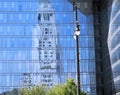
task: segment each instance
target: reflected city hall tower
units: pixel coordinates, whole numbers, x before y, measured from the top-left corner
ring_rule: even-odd
[[[58,55],[57,51],[58,43],[58,34],[57,29],[55,23],[55,12],[53,7],[49,1],[50,0],[41,0],[39,6],[38,11],[37,9],[37,14],[38,24],[34,27],[33,32],[33,48],[38,48],[32,51],[32,59],[35,60],[34,63],[35,72],[39,72],[39,79],[36,80],[40,80],[40,84],[44,84],[48,86],[52,86],[57,84],[59,83],[58,72]]]

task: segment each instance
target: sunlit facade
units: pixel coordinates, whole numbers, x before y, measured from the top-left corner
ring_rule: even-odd
[[[47,22],[44,21],[40,23],[39,20],[39,8],[44,0],[2,0],[0,2],[0,93],[8,91],[13,89],[16,88],[24,87],[33,86],[28,84],[39,84],[42,82],[40,81],[36,81],[42,76],[41,72],[53,74],[52,78],[56,77],[54,75],[54,71],[45,70],[45,71],[40,69],[40,65],[42,62],[40,64],[40,57],[44,56],[43,51],[45,54],[45,50],[39,50],[41,46],[40,45],[39,37],[40,38],[42,39],[47,35],[43,36],[40,31],[39,34],[33,30],[38,28],[37,32],[41,28],[47,27],[46,26]],[[55,83],[63,83],[65,82],[67,78],[74,78],[76,82],[76,66],[75,41],[73,36],[74,34],[75,26],[75,22],[73,8],[73,4],[66,0],[49,0],[49,1],[53,7],[54,8],[54,12],[50,9],[49,12],[53,13],[53,19],[50,23],[49,21],[50,27],[48,28],[52,28],[53,38],[53,44],[51,41],[51,48],[45,44],[45,47],[47,47],[47,50],[53,50],[53,56],[57,57],[55,58],[50,58],[50,61],[54,62],[58,65],[57,72],[56,74],[58,78],[58,82]],[[96,74],[95,59],[94,36],[94,29],[93,14],[87,15],[79,11],[78,13],[79,17],[80,27],[81,33],[79,39],[80,64],[81,86],[81,90],[86,92],[90,95],[97,95],[96,92]],[[36,52],[37,57],[33,57],[33,52]],[[43,10],[42,12],[42,8],[40,8],[41,13],[45,11]],[[34,40],[36,43],[38,44],[34,44]],[[34,61],[33,58],[37,58]],[[51,36],[46,36],[49,37]]]
[[[115,87],[115,91],[116,95],[120,95],[120,1],[118,0],[113,0],[111,9],[110,22],[109,31],[108,40],[109,54],[110,52],[111,64],[112,70],[114,83]]]

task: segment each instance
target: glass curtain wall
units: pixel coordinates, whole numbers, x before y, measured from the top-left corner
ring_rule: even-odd
[[[36,80],[40,79],[41,74],[40,69],[41,68],[36,68],[36,64],[38,64],[40,58],[39,58],[35,60],[32,59],[32,52],[37,52],[38,51],[38,47],[33,47],[33,31],[34,27],[38,24],[38,9],[40,5],[40,3],[44,0],[0,0],[0,93],[1,93],[22,87],[29,87],[29,83],[37,84],[42,82]],[[56,28],[58,33],[54,35],[54,33],[52,36],[57,38],[58,42],[56,47],[52,46],[50,48],[48,45],[47,49],[52,48],[52,50],[56,49],[56,58],[49,58],[50,61],[56,61],[57,63],[57,71],[59,78],[59,83],[64,83],[67,78],[74,78],[76,82],[76,62],[75,45],[75,41],[73,35],[74,35],[75,25],[75,18],[73,10],[73,6],[69,1],[65,0],[49,0],[49,1],[52,5],[54,9],[55,22],[51,22],[50,24],[55,25]],[[84,15],[82,12],[78,11],[80,26],[81,33],[79,39],[80,64],[81,84],[81,90],[86,92],[90,94],[91,95],[96,95],[96,81],[95,62],[94,41],[94,35],[93,14],[89,15]],[[34,37],[34,38],[43,37],[41,36],[43,35],[39,34],[35,36]],[[49,72],[49,70],[48,69],[48,73],[53,73],[54,75],[54,72]],[[46,22],[42,24],[47,24]],[[41,55],[43,54],[38,53]]]
[[[113,76],[113,79],[115,87],[116,95],[119,95],[120,93],[120,21],[119,23],[120,17],[120,1],[118,0],[113,0],[112,6],[111,8],[110,23],[109,29],[108,42],[109,51],[111,60],[111,64]]]

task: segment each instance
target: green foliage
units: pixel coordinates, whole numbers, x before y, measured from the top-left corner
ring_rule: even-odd
[[[83,92],[81,92],[81,95],[87,95],[87,93]]]
[[[77,95],[77,87],[73,79],[67,79],[65,84],[60,84],[52,87],[48,89],[44,86],[35,86],[31,89],[25,88],[19,90],[19,95]],[[81,95],[88,95],[84,92],[81,92]]]
[[[20,88],[18,92],[20,93],[17,95],[30,95],[28,94],[29,92],[28,88],[22,88],[21,90]]]
[[[52,88],[48,90],[47,95],[66,95],[64,94],[65,92],[65,91],[64,87],[65,89],[64,85],[57,85]]]
[[[32,89],[26,88],[19,89],[19,94],[17,95],[45,95],[46,91],[46,87],[44,86],[34,86]]]
[[[66,83],[65,84],[57,85],[50,89],[48,91],[47,95],[77,95],[76,84],[75,84],[73,79],[67,79]]]
[[[70,95],[77,95],[77,88],[76,90],[77,87],[73,79],[67,79],[66,83],[65,84],[65,88],[67,93],[65,94]]]

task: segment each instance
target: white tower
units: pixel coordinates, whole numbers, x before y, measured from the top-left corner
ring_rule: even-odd
[[[58,34],[57,29],[55,23],[55,12],[53,7],[49,1],[47,0],[41,0],[39,6],[37,13],[38,17],[38,23],[33,30],[33,45],[32,43],[33,48],[37,48],[37,49],[32,51],[32,60],[34,60],[34,66],[35,72],[39,72],[39,79],[36,80],[40,80],[40,84],[44,84],[48,86],[50,86],[58,84],[59,81],[58,76],[58,70],[57,54],[58,38]]]

